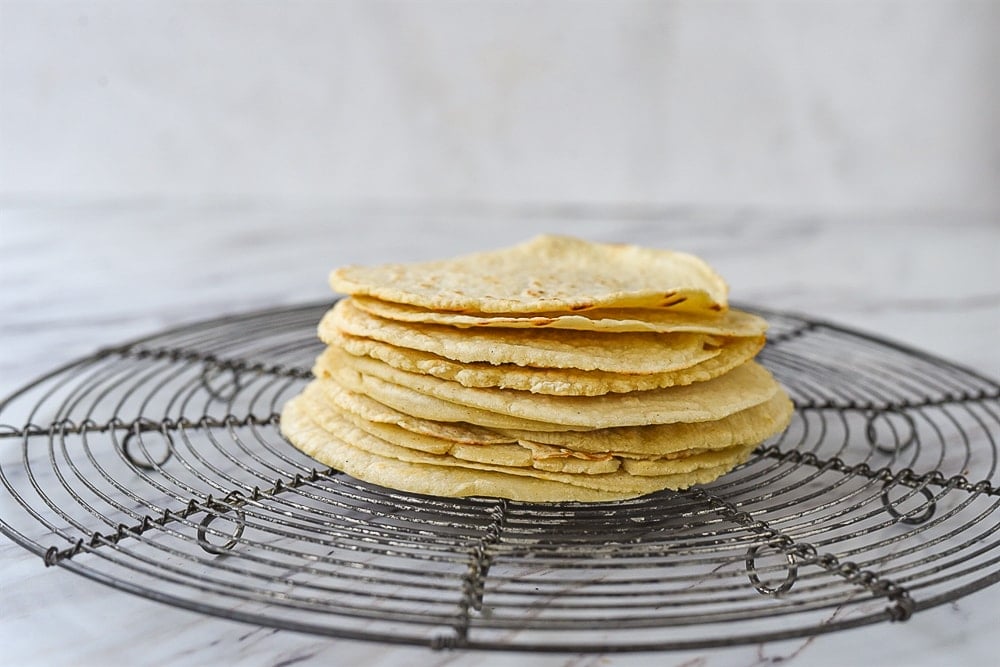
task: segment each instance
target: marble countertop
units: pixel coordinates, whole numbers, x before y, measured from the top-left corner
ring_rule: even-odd
[[[424,259],[510,244],[544,231],[681,249],[702,255],[731,283],[733,300],[814,315],[914,346],[1000,379],[1000,352],[995,343],[1000,327],[1000,220],[980,214],[851,216],[669,209],[459,208],[433,210],[221,202],[186,206],[150,201],[125,204],[49,205],[9,203],[0,209],[0,394],[5,395],[46,370],[101,347],[184,322],[249,309],[325,299],[328,269],[343,263]],[[40,559],[3,538],[0,542],[0,663],[15,665],[284,665],[301,664],[502,666],[527,662],[540,665],[676,665],[711,667],[777,664],[840,665],[846,656],[880,665],[988,664],[993,660],[1000,587],[993,587],[918,614],[905,624],[883,624],[817,637],[713,651],[693,651],[659,654],[526,656],[522,654],[446,652],[322,638],[243,625],[165,606],[111,589],[58,568],[44,568]]]

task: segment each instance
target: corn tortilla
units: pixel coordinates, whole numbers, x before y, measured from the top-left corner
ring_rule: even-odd
[[[701,259],[689,254],[627,245],[598,243],[562,236],[544,235],[513,247],[438,261],[374,266],[347,266],[331,272],[330,284],[334,291],[352,295],[360,295],[434,310],[503,313],[574,311],[599,307],[649,307],[699,311],[726,310],[728,289],[724,280]]]
[[[359,380],[347,380],[352,374],[360,376],[362,386],[367,378],[375,378],[445,402],[540,423],[548,422],[581,429],[594,429],[680,422],[700,422],[717,420],[766,401],[779,392],[780,388],[768,371],[754,361],[743,364],[729,373],[708,381],[679,387],[597,396],[562,396],[540,395],[515,390],[465,387],[455,382],[398,370],[375,359],[336,352],[340,356],[332,376],[340,383],[351,382],[357,385]],[[371,394],[378,401],[379,395]]]
[[[349,298],[337,303],[321,320],[318,331],[321,340],[330,345],[338,332],[425,352],[463,363],[511,364],[543,368],[571,368],[587,371],[595,370],[633,374],[663,373],[690,367],[718,355],[718,338],[706,334],[678,333],[673,334],[581,332],[562,330],[459,329],[445,325],[400,323],[371,315],[355,307]]]
[[[602,371],[524,367],[513,364],[494,365],[486,363],[463,364],[426,352],[399,347],[383,342],[331,331],[328,335],[329,348],[317,358],[313,371],[318,377],[329,377],[336,363],[337,348],[355,356],[368,356],[401,370],[453,381],[467,387],[490,387],[519,390],[551,395],[592,396],[685,385],[708,380],[723,374],[753,358],[764,345],[764,338],[736,338],[722,344],[718,355],[688,368],[670,372],[642,375],[632,375]]]
[[[602,308],[569,313],[550,312],[546,313],[495,313],[438,311],[356,295],[350,299],[357,308],[375,316],[400,322],[442,324],[461,328],[478,327],[563,329],[587,331],[641,332],[675,333],[679,332],[712,334],[726,336],[760,336],[767,331],[767,322],[759,316],[732,308],[721,314],[646,308]]]
[[[664,489],[680,489],[713,480],[730,468],[725,466],[700,468],[688,473],[654,476],[633,476],[621,471],[599,475],[580,475],[521,468],[506,468],[470,462],[457,466],[443,457],[398,446],[345,424],[339,433],[330,433],[313,421],[297,396],[285,404],[280,421],[283,434],[302,451],[325,464],[365,481],[407,491],[436,495],[460,496],[483,495],[535,502],[578,500],[586,501],[624,499]]]

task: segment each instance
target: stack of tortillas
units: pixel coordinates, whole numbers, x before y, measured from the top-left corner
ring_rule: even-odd
[[[786,428],[793,408],[783,389],[753,358],[764,344],[765,320],[727,307],[727,284],[700,259],[687,254],[629,246],[599,244],[563,237],[543,236],[511,248],[436,262],[341,268],[330,276],[333,289],[351,296],[338,302],[321,321],[318,334],[327,347],[315,364],[313,381],[283,408],[281,430],[294,445],[321,462],[362,480],[406,491],[446,496],[492,496],[531,501],[592,501],[622,499],[712,481],[746,460],[757,445]]]

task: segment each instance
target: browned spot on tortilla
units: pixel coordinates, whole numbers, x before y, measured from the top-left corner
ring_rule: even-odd
[[[684,296],[671,300],[667,300],[662,303],[661,306],[666,307],[671,307],[682,303],[688,299]]]
[[[571,311],[577,311],[589,309],[593,308],[593,304],[579,304],[571,306]]]
[[[717,303],[714,303],[709,306],[710,310],[719,311],[723,310],[721,305]]]

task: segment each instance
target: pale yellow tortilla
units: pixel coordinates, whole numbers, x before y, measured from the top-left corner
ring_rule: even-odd
[[[572,428],[593,429],[668,423],[713,421],[765,402],[781,390],[767,369],[752,361],[714,379],[690,385],[622,394],[608,394],[600,396],[551,396],[513,390],[464,387],[458,383],[399,370],[369,357],[358,357],[341,352],[332,375],[340,384],[355,391],[360,383],[363,392],[384,403],[375,386],[369,386],[371,378],[409,389],[417,394],[444,402],[540,423],[546,422]],[[418,416],[398,404],[387,403],[398,410]],[[488,427],[497,425],[478,422],[473,419],[460,419]],[[452,420],[430,416],[443,422]]]
[[[282,433],[299,449],[321,462],[365,481],[401,490],[443,496],[459,496],[482,495],[537,502],[578,500],[585,501],[621,499],[643,495],[663,489],[680,489],[714,480],[732,468],[728,466],[705,467],[686,473],[651,477],[630,475],[621,471],[602,475],[582,475],[523,468],[508,468],[468,462],[456,467],[453,459],[421,452],[392,444],[345,423],[337,433],[328,432],[313,421],[302,404],[300,396],[285,404],[280,420]]]
[[[373,399],[345,389],[332,380],[312,384],[313,390],[323,392],[323,400],[367,420],[395,425],[416,433],[468,444],[507,444],[518,443],[530,448],[538,454],[603,458],[610,457],[639,458],[685,456],[695,453],[761,442],[783,431],[787,426],[793,413],[793,404],[783,390],[767,401],[716,421],[689,424],[681,423],[575,431],[495,430],[460,422],[440,422],[404,414]]]
[[[574,311],[599,307],[650,307],[700,311],[723,310],[727,307],[727,284],[704,261],[690,254],[625,245],[602,244],[566,237],[546,235],[503,250],[476,253],[448,260],[367,267],[349,266],[335,270],[330,277],[331,288],[340,293],[365,296],[437,310],[507,313]]]
[[[336,434],[347,424],[378,438],[425,453],[439,455],[450,455],[456,458],[505,466],[530,467],[534,458],[531,449],[514,443],[472,445],[448,440],[442,437],[413,432],[392,424],[370,421],[343,409],[326,400],[325,393],[321,385],[316,380],[308,385],[302,393],[303,406],[313,420],[324,429]]]
[[[395,346],[421,351],[464,363],[512,364],[540,368],[572,368],[585,371],[598,370],[617,373],[638,374],[666,373],[690,367],[719,355],[718,338],[704,334],[682,333],[612,333],[547,330],[459,329],[443,325],[401,323],[373,316],[354,307],[350,298],[341,301],[322,318],[318,331],[320,339],[331,345],[338,332],[391,344]]]
[[[641,459],[622,459],[622,469],[630,475],[641,476],[657,476],[667,474],[675,474],[688,473],[704,468],[725,467],[732,468],[746,460],[759,443],[751,443],[723,449],[710,451],[677,458]]]
[[[458,465],[465,461],[509,467],[535,467],[542,470],[591,474],[609,473],[619,469],[621,460],[609,455],[599,456],[571,452],[546,445],[522,445],[516,441],[500,444],[470,444],[451,441],[441,437],[411,432],[396,425],[370,421],[344,410],[325,400],[325,394],[318,382],[312,382],[302,393],[305,409],[314,422],[332,433],[338,433],[344,424],[349,424],[373,436],[400,446],[431,454],[449,455],[455,459]]]
[[[782,389],[764,403],[734,413],[718,420],[695,423],[673,423],[579,431],[497,429],[501,434],[525,442],[541,443],[580,452],[597,453],[610,452],[626,458],[665,456],[677,452],[719,449],[746,444],[762,442],[786,429],[794,412],[793,403]]]
[[[495,429],[516,429],[534,432],[550,431],[589,430],[585,427],[574,427],[561,424],[531,420],[441,400],[406,387],[382,380],[376,377],[364,376],[353,371],[339,372],[322,381],[331,385],[337,385],[353,393],[365,395],[390,408],[409,416],[435,422],[460,423]]]
[[[450,325],[459,328],[482,327],[507,328],[540,328],[616,332],[703,333],[725,336],[754,337],[763,335],[767,329],[767,322],[761,317],[732,308],[721,314],[713,312],[709,314],[668,309],[638,308],[602,308],[571,313],[560,312],[538,313],[489,313],[438,311],[356,295],[351,299],[355,307],[372,315],[401,322]]]
[[[345,389],[335,382],[311,383],[310,388],[317,388],[323,392],[325,401],[345,411],[369,421],[394,425],[419,434],[428,435],[464,444],[509,444],[517,442],[517,438],[505,435],[496,431],[466,423],[456,423],[436,421],[408,415],[376,401],[368,396]],[[322,379],[330,379],[328,375]]]
[[[621,467],[621,459],[609,454],[599,455],[590,455],[550,446],[531,443],[518,443],[524,448],[531,453],[533,458],[532,467],[542,470],[579,474],[598,474],[614,472]]]
[[[372,484],[412,493],[436,496],[465,497],[471,496],[500,497],[537,502],[594,502],[623,500],[637,495],[623,492],[615,493],[571,486],[554,481],[529,478],[518,480],[507,474],[485,471],[476,471],[424,463],[408,462],[373,454],[349,445],[332,436],[311,420],[298,404],[297,398],[285,403],[280,420],[282,433],[294,446],[325,465]]]
[[[721,346],[717,356],[684,369],[669,372],[643,375],[631,375],[601,371],[525,367],[514,364],[460,363],[426,352],[399,347],[371,339],[354,336],[333,330],[325,333],[329,346],[356,356],[368,356],[401,370],[414,373],[432,375],[441,379],[454,381],[466,387],[490,387],[519,390],[542,394],[574,396],[593,396],[678,386],[705,381],[726,373],[753,358],[764,345],[764,337],[727,339]],[[337,351],[329,348],[316,361],[313,371],[318,377],[329,377],[335,368]]]

